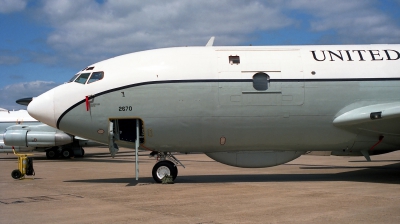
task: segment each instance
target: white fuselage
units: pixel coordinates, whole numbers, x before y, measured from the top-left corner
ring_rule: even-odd
[[[57,87],[34,99],[28,107],[29,113],[42,122],[72,134],[107,144],[109,140],[108,132],[110,119],[141,119],[144,138],[142,146],[156,151],[204,152],[257,151],[269,150],[294,151],[311,151],[316,150],[339,151],[359,151],[374,145],[380,135],[385,134],[385,141],[376,149],[393,150],[400,146],[400,130],[394,127],[389,130],[355,129],[335,126],[332,121],[337,117],[358,108],[383,103],[400,103],[400,45],[349,45],[331,46],[322,45],[316,46],[262,47],[189,47],[152,50],[124,55],[93,64],[88,70],[82,70],[79,74],[101,72],[105,77],[91,83],[80,83],[75,80]],[[119,144],[128,147],[134,147],[131,142],[120,141]],[[254,77],[259,73],[266,76],[261,76],[260,84]],[[255,87],[267,83],[265,87]]]

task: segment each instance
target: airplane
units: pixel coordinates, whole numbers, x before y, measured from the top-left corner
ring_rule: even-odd
[[[30,152],[34,151],[45,152],[48,159],[54,159],[59,157],[68,158],[74,156],[84,156],[84,151],[83,146],[99,146],[101,144],[81,138],[76,136],[72,136],[54,128],[40,122],[31,117],[26,110],[9,111],[0,107],[0,153],[13,153],[13,147],[16,152]]]
[[[35,98],[28,106],[28,111],[31,116],[55,128],[109,145],[110,154],[114,155],[117,146],[150,150],[159,159],[152,171],[153,180],[160,183],[165,174],[177,178],[179,161],[171,152],[189,153],[201,152],[218,162],[232,166],[252,168],[276,166],[293,160],[311,151],[340,156],[363,156],[370,162],[370,156],[399,150],[400,141],[400,45],[315,45],[293,46],[213,46],[214,37],[205,46],[164,48],[127,54],[92,64],[77,73],[66,83],[50,90]],[[136,179],[138,179],[138,161],[136,160]]]

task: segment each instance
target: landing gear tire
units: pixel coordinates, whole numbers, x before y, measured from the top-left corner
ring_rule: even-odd
[[[82,153],[82,157],[84,157],[85,153],[85,151],[82,147],[81,149]]]
[[[152,174],[153,178],[157,183],[161,183],[162,182],[162,178],[166,175],[170,175],[174,178],[172,179],[175,180],[177,176],[178,172],[178,170],[176,166],[173,162],[166,160],[156,163],[154,167],[153,166]]]
[[[69,158],[73,156],[71,151],[67,149],[63,149],[61,153],[62,157],[65,158]]]
[[[17,170],[13,170],[11,174],[11,176],[15,179],[20,179],[22,175],[23,174],[19,171],[21,170],[15,169]]]
[[[58,158],[59,154],[58,150],[56,149],[58,148],[53,148],[51,149],[50,149],[46,151],[46,155],[47,159],[54,159]]]

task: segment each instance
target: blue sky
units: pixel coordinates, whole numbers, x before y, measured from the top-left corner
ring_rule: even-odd
[[[11,110],[26,108],[15,103],[17,99],[39,95],[51,88],[69,80],[76,72],[90,64],[107,58],[136,51],[165,47],[205,45],[211,36],[216,36],[215,45],[293,45],[316,44],[400,44],[400,0],[276,0],[261,1],[249,0],[190,0],[150,1],[121,0],[117,1],[73,0],[0,0],[0,107]]]

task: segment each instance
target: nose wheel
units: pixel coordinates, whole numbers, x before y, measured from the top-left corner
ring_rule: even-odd
[[[168,160],[164,160],[155,164],[154,168],[153,166],[152,174],[153,178],[157,183],[161,183],[162,182],[162,178],[166,175],[169,175],[173,177],[173,180],[175,180],[178,174],[178,170],[176,165],[172,162]]]

